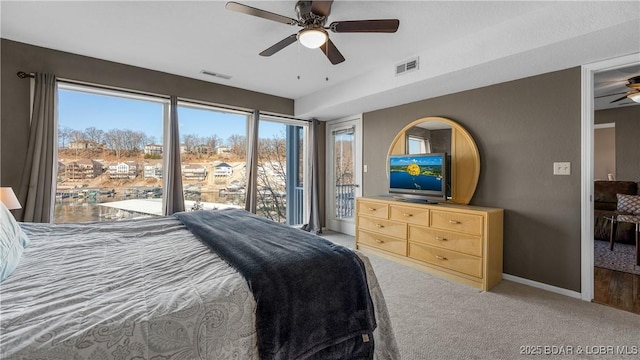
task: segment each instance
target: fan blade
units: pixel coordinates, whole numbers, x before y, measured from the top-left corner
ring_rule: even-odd
[[[315,14],[327,17],[330,13],[333,0],[329,1],[312,1],[311,10]]]
[[[293,43],[297,40],[297,34],[293,34],[288,37],[280,41],[267,49],[266,49],[260,53],[259,54],[259,55],[264,56],[270,56],[281,50],[287,46]]]
[[[626,86],[633,89],[640,89],[640,75],[627,79],[628,83]]]
[[[396,32],[399,26],[399,20],[395,19],[381,19],[379,20],[367,20],[345,21],[334,22],[330,24],[329,29],[334,32],[339,33],[376,32],[385,33],[392,33]]]
[[[298,20],[270,12],[235,2],[231,1],[227,2],[225,8],[229,10],[262,18],[286,24],[291,25],[299,25]]]
[[[621,92],[619,93],[608,94],[606,95],[596,96],[593,98],[601,98],[613,96],[617,95],[626,94],[628,93],[624,92]]]
[[[327,57],[332,64],[336,65],[346,60],[330,39],[327,39],[327,40],[320,48],[322,51]]]
[[[625,99],[627,98],[627,95],[624,96],[619,98],[610,102],[610,103],[614,103]]]

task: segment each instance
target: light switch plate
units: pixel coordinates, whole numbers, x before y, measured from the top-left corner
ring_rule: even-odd
[[[553,166],[553,174],[556,175],[570,175],[571,171],[571,169],[570,162],[554,162]]]

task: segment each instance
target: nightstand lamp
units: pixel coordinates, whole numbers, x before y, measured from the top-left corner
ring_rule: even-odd
[[[20,209],[22,208],[16,196],[11,187],[0,187],[0,202],[2,202],[9,210]]]

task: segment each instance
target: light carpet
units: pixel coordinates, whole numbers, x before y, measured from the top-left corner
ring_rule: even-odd
[[[613,251],[609,249],[609,241],[594,240],[594,266],[640,275],[640,266],[636,265],[636,250],[635,245],[631,245],[618,243],[614,243],[614,247]]]
[[[640,316],[601,305],[580,300],[505,280],[488,292],[484,292],[372,255],[368,255],[383,290],[403,360],[444,359],[604,359],[637,359],[640,355]],[[354,237],[328,232],[324,236],[328,239],[354,249]]]

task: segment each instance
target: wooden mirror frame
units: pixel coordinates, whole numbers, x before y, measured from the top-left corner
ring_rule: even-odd
[[[389,160],[389,155],[406,154],[406,131],[419,124],[423,125],[427,122],[435,122],[448,124],[451,129],[451,164],[450,168],[451,176],[451,198],[448,202],[460,204],[468,204],[471,200],[474,194],[480,174],[480,159],[478,149],[474,140],[467,130],[457,123],[450,119],[442,117],[426,117],[414,121],[403,128],[396,136],[392,142],[388,152],[387,163]]]

